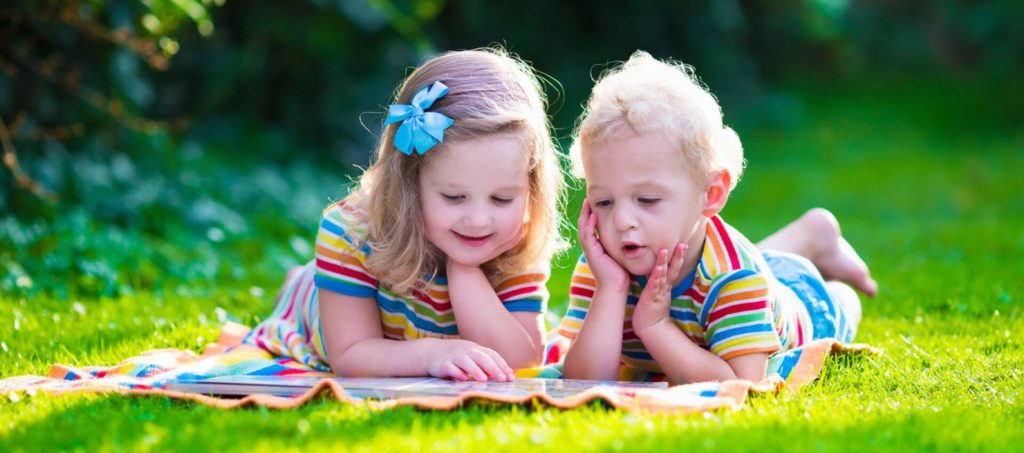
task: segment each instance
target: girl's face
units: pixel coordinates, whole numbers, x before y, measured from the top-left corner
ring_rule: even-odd
[[[655,265],[657,253],[660,249],[672,250],[677,243],[686,243],[694,255],[700,251],[703,240],[701,219],[706,196],[701,184],[696,181],[681,154],[664,136],[657,132],[641,134],[623,128],[606,142],[582,147],[582,158],[587,188],[587,196],[596,215],[600,242],[605,250],[612,258],[633,275],[649,275]]]
[[[493,259],[519,242],[524,223],[529,195],[528,154],[521,139],[511,135],[493,135],[440,145],[421,170],[419,178],[420,201],[427,238],[452,260],[467,265],[477,266]]]

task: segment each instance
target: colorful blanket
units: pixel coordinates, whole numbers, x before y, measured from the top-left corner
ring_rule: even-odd
[[[199,394],[168,391],[163,386],[173,379],[198,379],[227,376],[301,376],[330,377],[329,373],[318,371],[289,358],[275,357],[260,348],[238,345],[249,329],[237,324],[227,324],[216,343],[209,345],[202,356],[186,350],[168,349],[148,351],[113,366],[103,367],[73,367],[62,365],[53,366],[48,376],[18,376],[0,380],[0,394],[12,399],[40,393],[59,394],[86,392],[162,396],[191,401],[224,409],[253,406],[283,409],[300,406],[313,399],[332,398],[345,403],[366,405],[374,409],[408,406],[437,410],[451,410],[476,401],[492,401],[510,404],[539,404],[559,408],[571,408],[599,400],[610,406],[632,411],[681,414],[742,407],[748,394],[794,391],[812,381],[819,375],[827,357],[836,354],[873,354],[879,352],[866,345],[845,345],[832,340],[819,340],[784,354],[773,357],[769,364],[769,377],[756,385],[746,381],[688,384],[662,389],[622,389],[596,388],[567,398],[555,398],[542,394],[512,397],[503,395],[474,392],[453,396],[405,397],[383,400],[361,400],[350,396],[334,381],[325,379],[301,396],[288,398],[268,395],[252,395],[239,399],[228,399]],[[558,376],[556,367],[518,370],[517,376],[539,378]]]

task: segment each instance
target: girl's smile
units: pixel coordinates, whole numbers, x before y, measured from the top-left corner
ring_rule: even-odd
[[[480,247],[486,244],[491,237],[493,237],[493,233],[481,236],[475,236],[463,235],[456,231],[451,232],[464,244],[470,247]]]

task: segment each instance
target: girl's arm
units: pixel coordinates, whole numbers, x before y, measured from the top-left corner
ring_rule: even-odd
[[[321,322],[329,363],[336,375],[349,377],[432,376],[461,380],[472,379],[485,382],[489,377],[501,381],[511,379],[512,373],[503,359],[495,351],[472,342],[463,340],[419,339],[406,341],[384,339],[379,312],[375,302],[369,298],[344,295],[320,288],[318,292]]]
[[[637,331],[638,337],[672,383],[677,384],[694,382],[719,381],[734,379],[743,379],[755,382],[762,381],[767,367],[768,355],[764,353],[753,353],[725,360],[696,344],[677,327],[670,323],[665,322]]]
[[[466,265],[449,260],[447,267],[449,293],[459,332],[460,337],[493,349],[514,369],[538,366],[542,361],[544,348],[542,312],[509,312],[499,299],[493,287],[482,270],[476,266]]]

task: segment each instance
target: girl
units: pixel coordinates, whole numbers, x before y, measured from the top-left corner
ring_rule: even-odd
[[[342,376],[432,376],[464,380],[513,380],[513,369],[540,365],[544,347],[542,316],[547,304],[548,262],[562,243],[557,231],[561,218],[556,205],[564,188],[537,78],[529,66],[500,50],[484,49],[446,53],[430,60],[412,72],[400,86],[371,165],[359,178],[357,187],[340,202],[326,209],[317,237],[315,261],[290,273],[272,315],[252,331],[244,342]]]
[[[764,242],[762,251],[719,216],[743,171],[743,151],[736,133],[722,124],[722,111],[713,97],[697,81],[688,67],[660,61],[641,51],[597,82],[579,126],[573,157],[586,178],[587,195],[578,224],[583,254],[573,274],[570,306],[559,333],[574,340],[563,364],[567,378],[608,379],[641,379],[664,378],[676,383],[733,379],[763,380],[770,355],[825,337],[851,342],[861,315],[859,298],[847,284],[824,280],[822,273],[851,283],[872,296],[877,288],[859,257],[839,233],[838,224],[826,210],[813,210]]]

